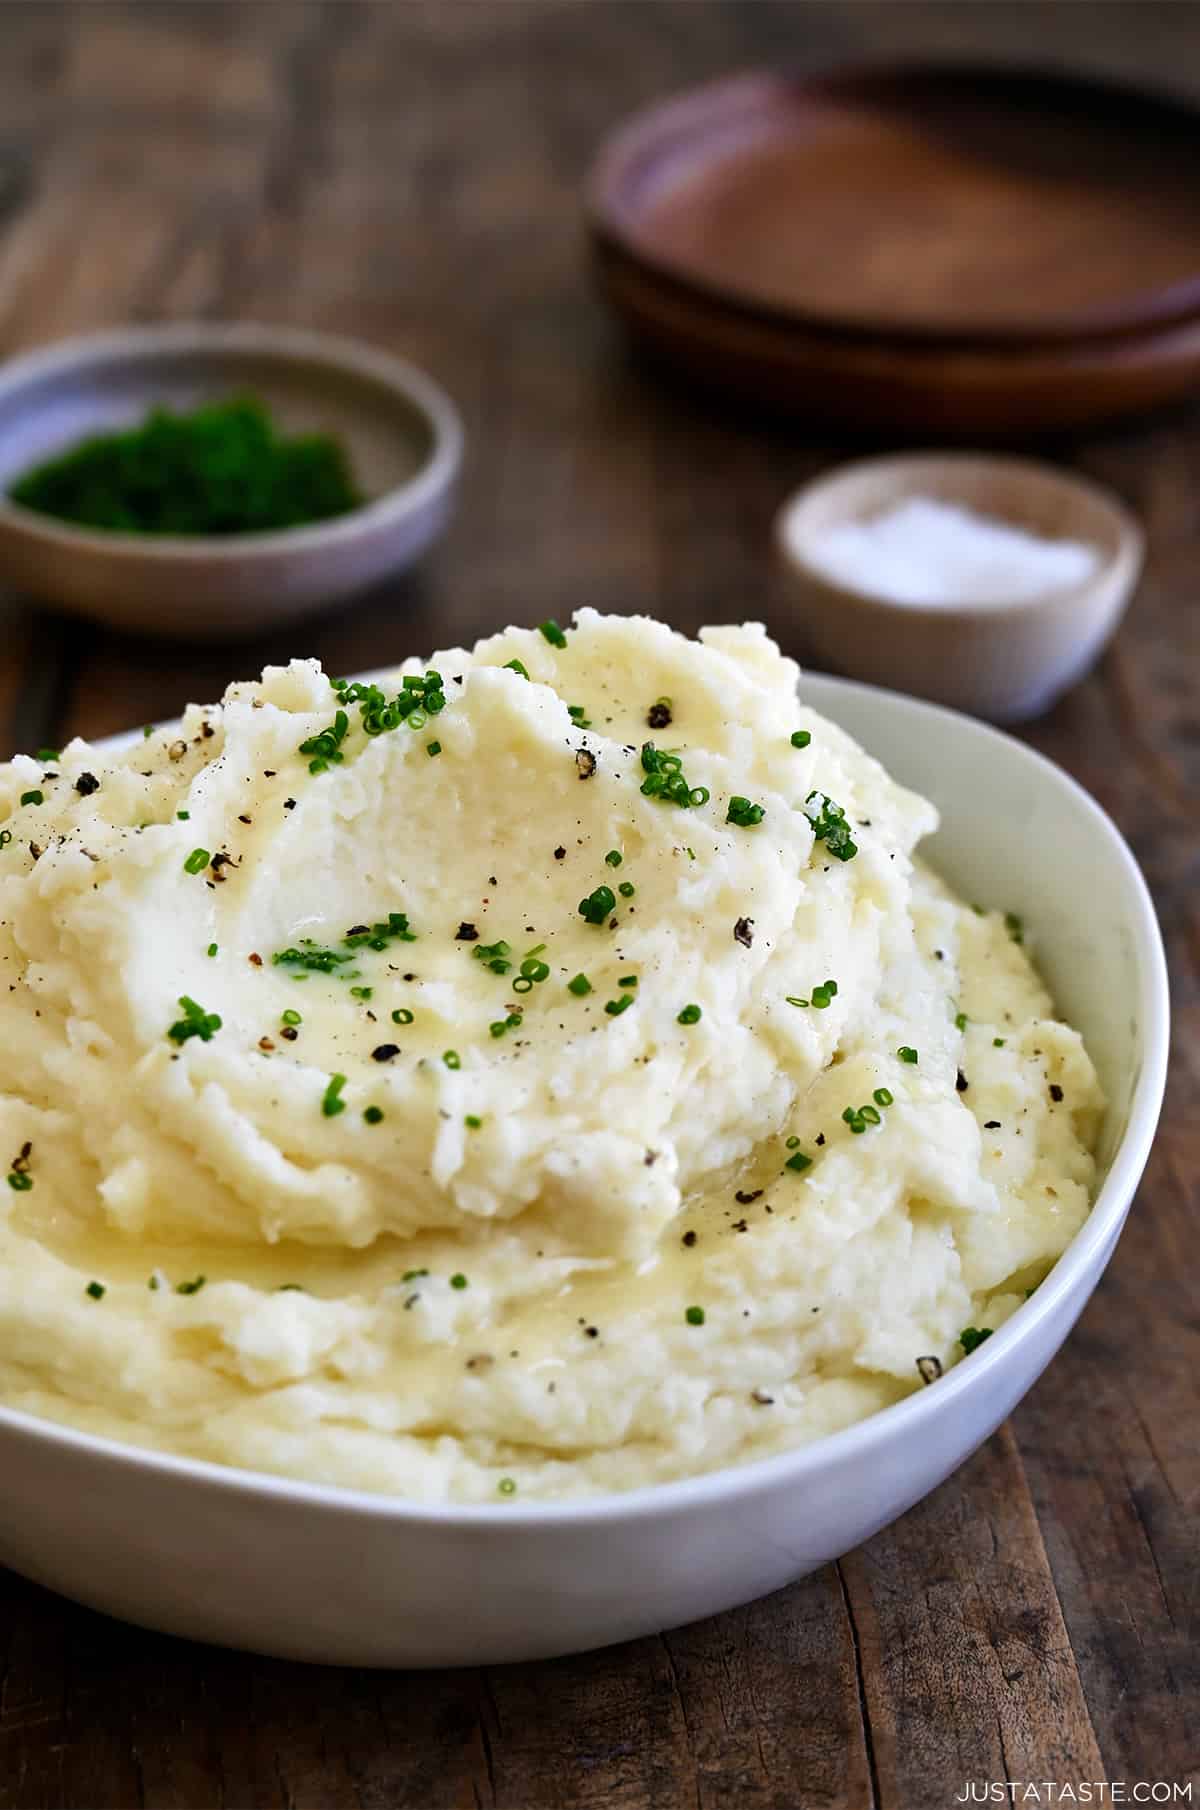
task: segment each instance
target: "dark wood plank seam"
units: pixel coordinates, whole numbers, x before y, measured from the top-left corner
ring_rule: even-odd
[[[834,1566],[841,1593],[852,1644],[861,1726],[867,1758],[871,1790],[871,1804],[875,1810],[884,1810],[866,1687],[863,1659],[858,1629],[852,1600],[840,1560],[836,1560]]]
[[[662,1632],[657,1637],[665,1655],[673,1694],[678,1705],[686,1742],[687,1752],[692,1768],[692,1778],[696,1810],[701,1810],[702,1801],[700,1769],[692,1731],[674,1657],[669,1642],[667,1632]]]

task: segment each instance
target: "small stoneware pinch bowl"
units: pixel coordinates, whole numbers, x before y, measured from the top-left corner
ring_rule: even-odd
[[[364,343],[308,331],[249,324],[188,323],[88,335],[19,357],[0,370],[0,581],[63,609],[129,631],[183,639],[227,638],[256,633],[352,597],[412,564],[442,530],[450,511],[461,457],[462,431],[457,411],[441,389],[413,365]],[[254,395],[284,433],[324,432],[341,442],[364,503],[347,514],[308,526],[219,537],[154,536],[85,529],[17,505],[6,494],[17,477],[90,435],[136,426],[157,403],[179,410],[241,394]]]
[[[819,664],[1000,722],[1020,721],[1042,713],[1090,668],[1113,633],[1136,588],[1144,556],[1144,536],[1137,521],[1115,495],[1088,480],[1033,461],[969,454],[934,452],[864,460],[844,466],[808,485],[782,506],[775,523],[776,550],[808,642]],[[869,522],[904,501],[918,497],[959,506],[1047,539],[1088,542],[1099,555],[1093,572],[1084,580],[1011,602],[972,595],[954,604],[901,602],[836,580],[823,569],[817,550],[826,533],[849,522]]]

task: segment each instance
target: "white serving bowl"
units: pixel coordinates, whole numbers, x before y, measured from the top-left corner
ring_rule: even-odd
[[[792,1453],[668,1485],[576,1503],[434,1508],[152,1454],[0,1408],[0,1561],[66,1595],[119,1617],[200,1640],[317,1662],[385,1666],[449,1666],[547,1657],[643,1635],[744,1603],[835,1558],[905,1511],[961,1464],[1024,1396],[1065,1338],[1108,1262],[1148,1155],[1165,1083],[1169,1000],[1161,938],[1146,887],[1124,841],[1096,804],[1064,773],[1014,740],[969,719],[906,697],[820,676],[803,684],[804,699],[854,733],[897,777],[938,801],[944,824],[927,849],[942,873],[965,894],[1023,914],[1061,1011],[1084,1035],[1110,1102],[1100,1153],[1101,1188],[1090,1217],[1037,1293],[979,1350],[930,1387],[854,1426]]]

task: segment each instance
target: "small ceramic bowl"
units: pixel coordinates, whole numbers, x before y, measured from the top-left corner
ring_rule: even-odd
[[[776,519],[776,547],[816,659],[834,669],[1002,722],[1022,721],[1044,711],[1089,669],[1113,633],[1136,587],[1144,555],[1144,537],[1137,521],[1115,496],[1089,481],[1031,461],[969,454],[925,453],[851,463],[809,485],[787,502]],[[1046,538],[1084,541],[1098,548],[1100,564],[1087,580],[1014,603],[974,598],[954,605],[902,603],[839,583],[820,567],[814,551],[823,535],[841,524],[871,520],[904,500],[918,497],[955,504]]]
[[[188,324],[83,336],[15,360],[0,371],[0,581],[61,608],[128,631],[185,639],[211,639],[253,634],[349,598],[410,565],[440,532],[448,518],[461,458],[462,432],[457,411],[441,389],[412,365],[361,343],[307,331],[246,324]],[[79,528],[11,503],[6,494],[17,477],[89,435],[135,425],[155,403],[181,409],[235,394],[257,396],[285,432],[328,431],[342,443],[365,505],[341,517],[306,527],[226,537],[143,536]]]

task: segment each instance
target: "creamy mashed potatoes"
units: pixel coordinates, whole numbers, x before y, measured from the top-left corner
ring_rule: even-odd
[[[962,1356],[961,1333],[998,1326],[1059,1255],[1088,1212],[1100,1092],[1077,1033],[1057,1021],[1012,920],[958,901],[912,854],[937,814],[797,696],[797,670],[756,627],[710,629],[693,643],[650,621],[582,613],[567,634],[518,629],[395,674],[376,692],[334,687],[314,662],[294,661],[115,755],[83,744],[0,768],[0,1174],[0,1402],[123,1439],[231,1464],[432,1500],[570,1496],[673,1479],[794,1446],[896,1401]]]

